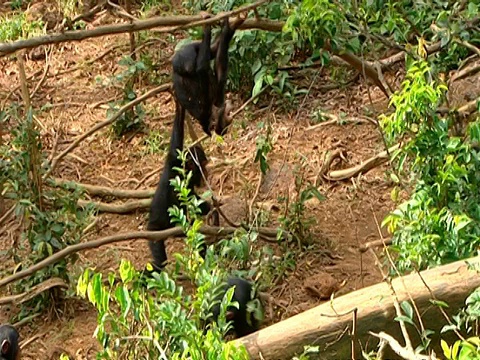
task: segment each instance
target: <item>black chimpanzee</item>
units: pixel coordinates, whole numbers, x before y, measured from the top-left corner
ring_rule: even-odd
[[[6,324],[0,326],[0,360],[20,360],[19,334],[13,326]]]
[[[237,337],[243,337],[259,330],[260,322],[255,317],[253,313],[248,313],[247,304],[251,301],[257,298],[255,294],[251,292],[253,291],[251,283],[241,278],[232,277],[227,280],[227,282],[217,300],[221,301],[229,288],[235,286],[234,293],[232,297],[232,302],[238,302],[239,307],[231,306],[227,308],[226,317],[228,321],[232,321],[233,331]],[[217,321],[220,311],[220,304],[215,304],[212,310],[212,316],[211,320]]]
[[[164,230],[174,226],[170,221],[168,210],[171,206],[180,204],[176,193],[170,182],[176,175],[174,168],[182,166],[182,161],[178,158],[178,154],[177,150],[183,151],[184,135],[184,123],[185,111],[176,101],[176,112],[171,137],[169,151],[166,158],[163,171],[151,204],[150,213],[147,230],[154,231]],[[206,170],[207,158],[201,146],[197,146],[189,148],[189,154],[187,155],[186,170],[192,172],[192,176],[189,185],[188,185],[192,192],[196,196],[194,188],[200,186],[203,180],[202,171],[206,176]],[[160,271],[164,268],[167,258],[164,240],[155,242],[150,240],[149,244],[153,259],[153,266],[155,271]],[[209,203],[205,201],[199,206],[203,216],[210,212],[211,207]],[[206,249],[202,248],[201,255],[204,256]]]
[[[245,21],[245,17],[240,17],[230,26],[229,19],[225,18],[222,30],[212,47],[211,44],[211,28],[209,24],[204,26],[204,32],[202,41],[193,42],[183,47],[176,52],[172,60],[173,72],[173,85],[176,98],[182,107],[198,120],[206,134],[210,136],[213,126],[218,134],[223,135],[229,123],[228,112],[225,108],[225,86],[227,81],[228,61],[228,50],[229,44],[237,28]],[[214,72],[210,66],[211,59],[215,59]]]

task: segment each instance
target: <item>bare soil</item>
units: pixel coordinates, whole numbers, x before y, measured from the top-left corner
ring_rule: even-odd
[[[385,149],[380,134],[375,125],[366,121],[357,123],[347,122],[310,129],[310,115],[316,108],[340,116],[363,119],[366,114],[374,115],[387,107],[382,93],[360,81],[346,89],[321,92],[321,85],[331,84],[328,72],[322,71],[308,95],[299,99],[301,105],[289,112],[282,112],[277,105],[266,111],[259,111],[259,105],[237,116],[236,123],[245,122],[245,128],[235,125],[221,146],[209,140],[203,144],[211,160],[209,178],[212,189],[225,202],[224,209],[235,222],[244,218],[246,213],[244,204],[250,201],[260,179],[259,165],[254,161],[259,121],[272,121],[274,147],[268,158],[270,168],[259,189],[256,206],[270,210],[270,224],[274,225],[284,208],[278,198],[287,195],[294,196],[294,169],[303,157],[305,164],[303,172],[309,181],[314,182],[321,167],[325,153],[341,147],[347,151],[346,162],[335,163],[334,168],[348,168]],[[307,213],[315,218],[313,229],[314,239],[311,249],[297,254],[295,271],[289,272],[279,284],[267,290],[278,302],[268,305],[264,327],[323,303],[336,290],[335,297],[379,282],[381,277],[371,256],[357,251],[366,242],[379,237],[378,224],[393,207],[390,197],[392,186],[385,172],[389,165],[384,165],[350,181],[321,183],[319,189],[326,197],[325,201],[308,200]],[[43,148],[46,152],[58,154],[76,137],[106,118],[106,101],[121,97],[121,89],[99,85],[95,78],[107,79],[121,70],[117,62],[128,50],[128,35],[120,35],[58,45],[46,60],[26,62],[27,76],[39,72],[29,80],[30,92],[38,87],[31,101],[37,110],[49,104],[49,108],[38,111],[37,118],[42,125]],[[158,179],[158,172],[139,185],[145,175],[162,166],[163,154],[145,155],[144,139],[148,134],[140,132],[128,139],[114,140],[105,129],[90,137],[61,162],[54,175],[58,177],[84,183],[128,189],[154,187]],[[83,300],[67,300],[50,314],[45,314],[20,328],[23,340],[29,340],[23,350],[24,359],[55,359],[64,351],[73,359],[94,359],[95,349],[99,346],[93,336],[97,321],[96,312]],[[121,258],[132,260],[139,270],[151,259],[146,241],[131,241],[82,253],[74,271],[90,266],[101,272],[116,271]],[[128,215],[101,214],[96,228],[83,241],[118,233],[144,229],[147,214],[144,210]],[[165,131],[167,142],[173,117],[174,105],[170,94],[164,93],[146,102],[147,115],[145,119],[147,128]],[[18,69],[15,62],[3,60],[0,75],[0,93],[2,101],[13,90],[10,100],[20,101]],[[175,46],[164,41],[150,51],[161,51],[165,60],[161,72],[168,75],[170,71],[168,60]],[[300,74],[307,88],[317,70]],[[168,241],[168,253],[181,250],[181,242]],[[1,320],[7,321],[16,309],[3,307]],[[11,247],[14,235],[2,236],[3,247]],[[48,77],[42,78],[47,62]],[[236,108],[242,104],[241,100],[236,99]],[[101,60],[90,62],[105,53]]]

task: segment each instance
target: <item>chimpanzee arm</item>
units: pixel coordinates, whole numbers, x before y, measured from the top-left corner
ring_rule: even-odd
[[[196,58],[196,69],[197,73],[207,73],[210,68],[210,60],[211,54],[210,50],[211,36],[211,25],[205,25],[204,30],[203,39],[198,52],[198,56]]]
[[[214,105],[218,107],[222,106],[224,102],[225,94],[225,88],[227,79],[228,65],[228,52],[230,37],[228,33],[229,31],[228,19],[229,18],[225,19],[225,24],[219,37],[219,43],[216,55],[215,64],[215,73],[217,82],[216,93],[214,100]]]
[[[225,99],[225,88],[227,79],[228,67],[228,52],[229,44],[236,30],[245,20],[244,18],[238,18],[231,27],[228,18],[225,18],[223,27],[218,39],[215,43],[218,43],[218,48],[216,53],[215,66],[215,72],[217,83],[217,89],[213,104],[218,107],[223,107]]]

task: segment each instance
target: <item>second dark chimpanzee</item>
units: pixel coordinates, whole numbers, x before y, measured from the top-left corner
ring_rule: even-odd
[[[0,326],[0,360],[20,360],[19,334],[13,326],[6,324]]]
[[[250,301],[257,299],[256,295],[252,292],[253,288],[250,282],[240,278],[232,277],[227,280],[227,281],[218,299],[220,301],[222,300],[227,290],[234,286],[235,286],[234,293],[232,297],[232,302],[238,302],[239,307],[231,306],[227,308],[226,319],[232,322],[233,331],[237,337],[243,337],[259,330],[260,321],[255,318],[254,314],[248,311],[247,306]],[[211,321],[217,321],[220,311],[220,304],[215,304],[212,310],[212,316]]]
[[[185,111],[176,101],[176,112],[171,137],[169,151],[166,158],[163,171],[151,204],[147,230],[154,231],[165,230],[174,226],[170,220],[168,209],[172,206],[180,204],[176,193],[170,182],[177,174],[174,168],[182,166],[182,161],[178,158],[178,154],[177,150],[183,151],[184,135],[184,121]],[[187,155],[186,170],[192,172],[192,176],[189,185],[188,185],[192,192],[196,196],[194,188],[200,186],[203,180],[202,171],[206,176],[206,170],[207,158],[203,150],[200,146],[194,146],[189,149],[189,154]],[[164,268],[167,257],[164,240],[155,242],[150,240],[149,245],[153,259],[153,266],[155,271],[160,271]],[[203,216],[210,212],[211,207],[209,203],[205,201],[199,206]],[[206,250],[204,247],[201,252],[203,257]],[[201,166],[201,170],[197,164]]]
[[[229,19],[225,18],[222,30],[213,45],[211,45],[211,26],[208,24],[204,26],[204,32],[202,41],[197,41],[186,45],[176,52],[172,60],[173,72],[173,85],[176,98],[184,110],[199,121],[205,133],[210,135],[213,127],[218,134],[223,135],[229,123],[225,102],[225,86],[227,81],[228,63],[228,52],[229,44],[237,28],[245,21],[245,17],[238,17],[230,26]],[[215,59],[214,72],[210,67],[211,59]]]

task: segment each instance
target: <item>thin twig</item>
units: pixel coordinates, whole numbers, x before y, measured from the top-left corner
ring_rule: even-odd
[[[36,37],[25,40],[20,40],[8,43],[0,43],[0,57],[13,53],[21,49],[27,49],[49,44],[57,44],[70,41],[80,41],[85,39],[145,30],[147,30],[157,27],[167,27],[164,29],[159,29],[157,32],[169,33],[201,25],[217,23],[225,18],[231,17],[248,11],[265,3],[268,0],[261,0],[261,1],[227,12],[205,19],[201,15],[189,16],[163,16],[153,17],[149,19],[120,24],[96,27],[95,29],[88,30],[68,31]],[[239,27],[242,29],[251,29],[253,28],[281,32],[285,22],[259,19],[248,19]]]
[[[56,167],[59,161],[66,155],[71,151],[77,147],[81,142],[93,134],[97,131],[114,122],[121,117],[123,113],[131,108],[149,98],[154,96],[159,93],[166,91],[171,87],[171,83],[167,83],[151,90],[141,96],[130,102],[121,107],[117,113],[109,119],[106,120],[96,125],[76,139],[71,145],[56,157],[53,161],[49,170],[45,173],[44,178],[47,178],[53,171]]]

